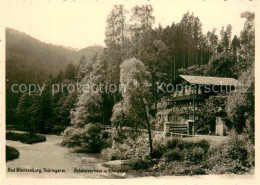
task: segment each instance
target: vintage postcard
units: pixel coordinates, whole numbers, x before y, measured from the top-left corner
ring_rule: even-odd
[[[1,184],[98,184],[173,184],[259,184],[259,137],[257,94],[259,90],[257,83],[259,79],[259,34],[259,0],[175,0],[151,1],[59,0],[34,1],[30,0],[1,0],[0,5],[0,46],[1,50],[0,69],[1,82],[0,87],[1,109],[0,117],[1,129]]]

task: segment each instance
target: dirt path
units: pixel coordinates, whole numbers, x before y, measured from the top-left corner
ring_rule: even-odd
[[[138,177],[137,173],[129,169],[130,168],[124,165],[121,165],[121,161],[115,161],[109,162],[102,158],[100,154],[89,154],[71,153],[68,148],[61,146],[61,137],[57,136],[49,135],[45,137],[48,138],[46,142],[29,145],[14,141],[7,140],[6,144],[14,147],[19,150],[20,154],[19,159],[14,160],[7,163],[7,171],[8,171],[8,168],[17,170],[18,167],[25,169],[34,169],[34,171],[38,171],[41,170],[41,174],[40,172],[7,172],[7,176],[8,177],[35,177],[62,178],[121,178]],[[59,169],[67,171],[65,172],[44,172],[43,168],[50,169]],[[75,173],[73,169],[90,170],[87,172],[79,173]],[[109,169],[113,169],[113,172],[107,173],[104,171]],[[126,173],[114,170],[128,170]],[[90,171],[92,170],[96,170],[96,172]]]

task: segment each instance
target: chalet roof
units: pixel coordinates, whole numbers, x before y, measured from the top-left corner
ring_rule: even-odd
[[[233,86],[238,85],[238,81],[236,79],[232,78],[215,77],[199,76],[183,75],[178,75],[183,79],[191,84],[195,84],[212,85],[231,85]]]

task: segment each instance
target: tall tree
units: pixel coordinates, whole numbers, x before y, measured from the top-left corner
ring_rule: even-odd
[[[128,12],[125,10],[123,5],[114,5],[114,6],[107,18],[106,32],[105,33],[106,37],[105,42],[107,46],[110,46],[112,44],[121,44],[124,42],[125,34],[125,26],[126,18],[125,14]]]
[[[216,54],[216,52],[218,44],[218,36],[216,34],[216,28],[214,28],[211,33],[210,30],[207,34],[207,42],[209,49],[209,59],[210,57],[210,56]]]
[[[227,24],[226,31],[223,26],[221,32],[220,30],[221,39],[220,43],[222,48],[223,48],[223,51],[228,52],[230,51],[231,39],[232,31],[232,27],[230,24],[228,26]]]
[[[76,78],[77,73],[77,69],[75,65],[71,64],[68,64],[65,70],[65,78],[71,80],[75,80]]]
[[[233,53],[234,56],[238,55],[237,54],[237,52],[240,47],[240,42],[239,38],[235,35],[232,41],[231,45],[231,49]]]
[[[35,103],[36,117],[35,117],[37,125],[37,129],[42,133],[47,133],[51,131],[52,124],[53,118],[53,107],[51,89],[51,85],[53,81],[49,79],[49,80],[46,81],[46,85],[43,91],[39,94],[41,92],[37,92],[37,98]]]
[[[150,153],[151,157],[153,153],[152,141],[151,130],[151,122],[149,114],[150,103],[148,102],[150,101],[149,82],[150,74],[146,69],[145,65],[140,61],[134,58],[133,58],[123,62],[120,67],[120,82],[125,85],[124,86],[126,90],[122,95],[123,97],[123,106],[125,106],[133,112],[141,122],[147,123],[146,124],[148,131],[149,139]]]
[[[29,135],[33,135],[35,132],[36,131],[34,117],[35,119],[35,111],[34,106],[33,108],[35,97],[33,96],[31,96],[27,93],[25,93],[20,97],[19,102],[16,110],[17,118],[18,116],[17,122],[18,120],[19,124],[23,126],[28,133]]]
[[[238,49],[237,57],[237,61],[239,68],[238,73],[240,74],[238,79],[243,86],[243,89],[234,93],[233,93],[228,96],[226,110],[230,119],[233,123],[237,132],[241,133],[242,132],[246,132],[253,143],[255,140],[255,108],[255,79],[254,75],[255,67],[254,68],[255,62],[255,14],[251,12],[245,12],[241,14],[241,17],[246,19],[245,21],[243,30],[241,32],[240,38],[241,48]]]

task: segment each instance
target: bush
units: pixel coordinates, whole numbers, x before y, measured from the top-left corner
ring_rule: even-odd
[[[138,159],[132,162],[132,166],[134,170],[146,170],[152,166],[152,164],[151,160],[142,159]]]
[[[246,172],[250,172],[254,166],[255,162],[254,155],[254,146],[248,136],[244,135],[237,135],[233,133],[232,133],[230,138],[227,142],[215,147],[210,149],[207,164],[208,162],[209,169],[212,173],[217,174],[233,173],[238,174],[242,174]]]
[[[84,144],[86,144],[86,150],[89,152],[97,153],[101,151],[104,144],[104,141],[102,139],[102,125],[98,123],[99,124],[88,124],[85,126],[83,140],[84,140]]]
[[[138,133],[140,134],[133,134],[131,130],[126,130],[122,129],[121,131],[117,130],[115,130],[110,134],[114,136],[113,139],[111,148],[108,148],[102,151],[102,154],[106,156],[109,160],[123,160],[141,158],[149,154],[149,141],[146,134]]]
[[[178,139],[174,139],[167,141],[167,148],[170,149],[175,149],[173,148],[177,147],[177,145],[179,141]]]
[[[71,126],[72,127],[67,127],[62,134],[62,144],[69,147],[80,146],[81,144],[81,140],[83,139],[81,139],[83,135],[83,129],[81,128],[75,128]]]
[[[157,158],[157,159],[161,158],[166,151],[167,151],[167,147],[165,145],[161,144],[162,145],[155,143],[155,145],[153,149],[152,158]]]
[[[42,142],[46,141],[46,137],[43,135],[35,135],[37,134],[30,135],[26,133],[21,133],[7,132],[6,135],[6,139],[9,140],[15,141],[19,141],[23,143],[30,144],[41,142]]]
[[[6,161],[14,160],[15,159],[19,158],[19,154],[20,155],[18,150],[12,147],[8,146],[6,146]]]
[[[52,127],[51,133],[56,134],[54,135],[59,135],[64,131],[64,127],[63,126],[55,125]]]
[[[177,146],[180,150],[189,149],[194,147],[194,142],[188,141],[179,140],[177,144]]]
[[[210,147],[209,142],[204,139],[200,141],[194,143],[194,145],[203,149],[205,153],[208,152],[208,151]]]
[[[203,152],[207,152],[208,151],[210,146],[208,142],[205,140],[204,139],[196,142],[189,141],[185,141],[180,139],[175,139],[177,138],[169,140],[168,140],[166,145],[168,149],[172,149],[179,148],[181,150],[188,149],[196,147],[194,146],[200,147],[205,151]]]
[[[198,166],[192,165],[193,166],[189,166],[184,169],[180,174],[181,175],[205,175],[206,173],[205,169],[202,169],[202,168]]]
[[[98,153],[103,149],[111,146],[111,141],[108,132],[103,130],[102,125],[99,123],[90,123],[86,125],[84,126],[86,127],[80,128],[69,127],[63,132],[62,136],[63,136],[62,144],[71,147],[80,146],[84,148],[80,151],[82,151],[90,153]]]
[[[204,156],[205,158],[204,151],[201,147],[195,147],[193,148],[188,150],[186,154],[186,159],[190,162],[196,164],[200,163],[202,160],[203,162]]]
[[[183,155],[181,151],[177,148],[178,149],[174,149],[168,152],[164,155],[166,159],[166,162],[175,161],[182,161],[183,159]]]
[[[201,166],[197,165],[188,165],[184,162],[186,161],[170,161],[172,162],[163,163],[165,164],[158,166],[160,167],[156,170],[163,173],[163,175],[177,175],[175,176],[184,175],[202,175],[206,174],[206,173],[205,169],[202,169]]]

